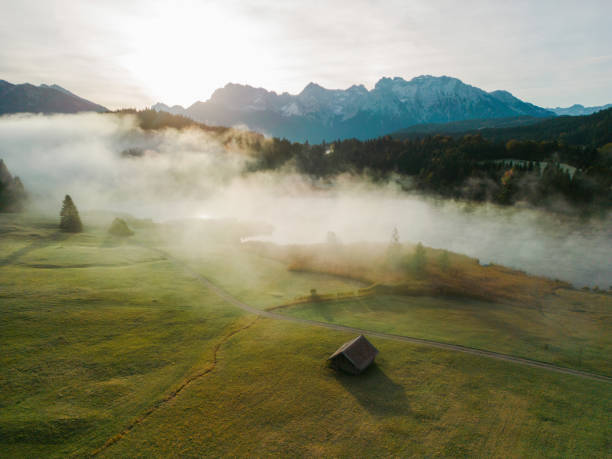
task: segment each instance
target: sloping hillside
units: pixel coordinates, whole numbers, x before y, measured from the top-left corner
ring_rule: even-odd
[[[100,112],[104,112],[108,110],[104,107],[82,98],[57,85],[44,85],[36,86],[28,83],[20,84],[12,84],[4,80],[0,80],[0,114],[21,113],[27,112],[38,113],[74,113],[87,111]]]

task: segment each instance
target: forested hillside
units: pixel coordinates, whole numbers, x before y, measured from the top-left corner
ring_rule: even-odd
[[[612,110],[603,111],[589,116],[556,118],[533,125],[504,129],[484,129],[476,133],[457,135],[425,135],[419,138],[402,140],[388,136],[366,141],[350,139],[314,145],[299,143],[277,138],[267,139],[259,134],[223,128],[212,128],[183,117],[148,110],[143,112],[133,112],[144,129],[197,127],[221,135],[250,150],[255,160],[249,164],[249,172],[272,170],[296,171],[314,178],[329,178],[346,172],[367,176],[378,181],[396,180],[406,190],[414,190],[444,197],[483,202],[488,201],[506,205],[522,202],[535,206],[561,210],[573,206],[585,212],[612,207],[612,156],[608,145],[612,140]]]
[[[20,84],[12,84],[4,80],[0,80],[0,114],[27,113],[67,113],[90,112],[106,112],[107,108],[80,97],[57,85],[48,85],[44,84],[37,86],[28,83]]]
[[[586,116],[563,116],[546,119],[523,117],[498,120],[480,120],[432,125],[415,126],[392,134],[393,137],[400,139],[415,139],[438,133],[459,136],[478,133],[487,139],[496,142],[505,142],[513,139],[518,140],[547,141],[555,140],[566,144],[592,146],[600,146],[612,141],[612,108]]]

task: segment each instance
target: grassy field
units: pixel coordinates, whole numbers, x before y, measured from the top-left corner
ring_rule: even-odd
[[[221,348],[216,369],[158,410],[121,440],[102,453],[102,457],[202,456],[332,456],[365,457],[393,456],[496,457],[607,457],[612,449],[612,392],[609,384],[582,380],[537,370],[460,354],[380,340],[372,340],[380,351],[376,366],[360,377],[339,375],[324,365],[330,350],[352,337],[343,333],[258,318],[254,325],[236,335]]]
[[[87,454],[117,432],[118,427],[139,414],[209,359],[215,342],[231,329],[242,314],[209,293],[181,270],[154,252],[132,247],[110,247],[102,229],[68,237],[57,234],[52,225],[26,220],[12,231],[3,233],[0,273],[0,387],[0,455],[7,457],[63,456],[73,454]],[[79,268],[64,267],[75,265],[88,266]]]
[[[305,273],[329,274],[360,281],[366,284],[383,286],[403,295],[451,296],[493,302],[508,302],[516,304],[538,305],[543,295],[554,294],[556,290],[570,287],[567,283],[542,277],[530,276],[524,272],[498,265],[481,265],[478,259],[440,249],[436,249],[412,244],[359,243],[343,244],[331,243],[304,245],[278,245],[267,242],[251,241],[246,245],[250,251],[284,263],[288,270]]]
[[[249,316],[220,300],[184,269],[183,263],[210,278],[241,299],[262,308],[288,301],[315,288],[319,293],[354,289],[364,284],[329,275],[288,271],[285,264],[239,248],[235,242],[242,229],[231,232],[232,238],[219,237],[219,231],[182,233],[146,223],[130,222],[137,235],[125,241],[107,237],[106,230],[112,217],[95,225],[85,219],[86,233],[75,235],[58,234],[55,219],[0,214],[0,396],[0,457],[42,457],[88,456],[114,438],[99,454],[108,457],[152,457],[218,455],[373,455],[606,457],[612,448],[612,392],[609,384],[419,346],[375,340],[380,352],[377,365],[360,378],[342,377],[326,367],[325,358],[350,336],[339,332]],[[373,327],[385,321],[401,324],[399,311],[381,312]],[[595,310],[585,308],[584,317],[594,317]]]
[[[465,299],[418,296],[379,295],[370,297],[340,301],[302,304],[277,311],[297,317],[402,335],[428,339],[500,352],[612,376],[612,296],[560,289],[552,296],[545,296],[538,306],[485,302]]]
[[[171,250],[173,240],[165,237],[155,228],[145,227],[127,241],[109,237],[104,226],[88,226],[85,233],[72,235],[58,233],[55,221],[42,217],[0,215],[0,345],[3,350],[0,361],[0,456],[21,456],[85,454],[100,446],[122,426],[139,415],[212,361],[213,347],[240,324],[242,313],[208,292],[179,265],[146,246],[155,244]],[[304,276],[287,272],[279,263],[263,261],[258,267],[252,255],[238,251],[225,240],[202,251],[183,251],[181,243],[173,248],[176,254],[189,253],[191,262],[208,274],[212,266],[216,279],[231,277],[233,284],[244,287],[244,298],[265,305],[308,292],[311,287],[336,289],[357,283],[319,274]],[[223,264],[223,249],[234,257],[227,266]],[[253,271],[235,269],[248,264]],[[291,277],[300,278],[300,282],[291,282]]]
[[[242,249],[235,244],[207,244],[200,246],[188,246],[169,243],[165,248],[186,263],[192,268],[228,291],[241,300],[262,309],[293,301],[296,297],[309,295],[312,288],[321,293],[327,292],[350,291],[366,286],[365,283],[348,278],[320,273],[291,271],[280,261],[260,256],[256,253]]]

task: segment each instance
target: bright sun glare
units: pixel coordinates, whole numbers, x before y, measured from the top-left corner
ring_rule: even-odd
[[[232,14],[231,10],[200,4],[187,7],[175,7],[167,4],[159,7],[131,31],[133,52],[125,55],[122,63],[145,89],[153,99],[171,104],[191,105],[196,99],[206,100],[214,90],[235,79],[238,74],[243,81],[259,81],[258,71],[264,66],[256,48],[257,30],[240,16]]]

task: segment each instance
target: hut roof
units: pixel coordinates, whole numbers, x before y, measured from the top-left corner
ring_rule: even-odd
[[[363,371],[368,365],[370,365],[378,353],[378,351],[363,335],[359,335],[358,337],[344,344],[327,359],[330,361],[342,353],[359,371]]]

